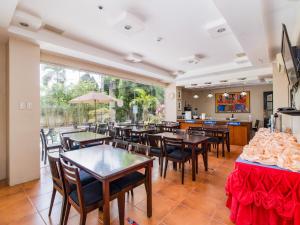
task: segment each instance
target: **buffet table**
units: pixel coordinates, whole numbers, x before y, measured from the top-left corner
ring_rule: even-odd
[[[274,166],[263,165],[259,163],[255,163],[238,158],[235,164],[235,170],[231,173],[227,179],[226,188],[226,193],[228,197],[226,205],[231,210],[230,219],[237,225],[300,225],[300,173],[291,171]]]

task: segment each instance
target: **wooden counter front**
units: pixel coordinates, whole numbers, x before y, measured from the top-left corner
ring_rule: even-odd
[[[251,132],[252,126],[252,122],[242,121],[233,121],[239,123],[239,125],[228,125],[229,130],[230,134],[230,144],[232,145],[236,145],[243,146],[249,143],[250,139]],[[180,124],[180,129],[187,129],[190,127],[202,127],[203,123],[203,121],[198,119],[196,120],[191,120],[191,122],[189,122],[185,120],[177,120]],[[216,121],[217,126],[218,125],[224,125],[228,123],[230,121]]]

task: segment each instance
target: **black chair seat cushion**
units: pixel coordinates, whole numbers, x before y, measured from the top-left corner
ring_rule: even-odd
[[[103,197],[102,187],[102,183],[99,181],[95,181],[91,183],[82,187],[82,190],[84,198],[84,202],[86,206],[88,206],[96,203],[102,201]],[[75,203],[79,205],[77,190],[73,190],[70,194],[70,196]],[[112,185],[110,185],[110,186],[110,193],[111,195],[115,194],[121,190],[116,186]]]
[[[205,148],[200,148],[196,147],[195,149],[195,153],[198,154],[199,154],[203,153],[204,149]],[[192,147],[188,147],[184,149],[186,150],[184,151],[188,151],[191,155],[192,153]]]
[[[181,147],[172,145],[167,145],[165,150],[167,154],[171,153],[171,152],[176,150],[180,150]]]
[[[101,145],[103,144],[103,141],[98,141],[100,142],[95,142],[90,144],[86,144],[85,147],[91,147]]]
[[[111,184],[120,188],[121,189],[127,188],[127,187],[135,184],[139,182],[144,180],[145,179],[145,175],[141,173],[136,171],[136,172],[131,173],[114,181],[111,182]]]
[[[216,144],[220,142],[218,141],[220,141],[218,137],[210,137],[208,140],[209,143],[216,143]]]
[[[150,150],[150,154],[159,155],[161,154],[161,149],[157,147],[151,147]]]
[[[81,184],[83,186],[84,186],[96,181],[96,179],[88,173],[82,170],[79,173]],[[71,189],[72,191],[76,189],[76,185],[74,183],[71,187]]]
[[[178,160],[182,161],[190,157],[191,157],[191,152],[183,150],[184,151],[180,150],[175,150],[171,152],[172,153],[167,154],[168,157]]]
[[[80,149],[80,145],[78,144],[73,145],[71,146],[71,150],[76,150]]]

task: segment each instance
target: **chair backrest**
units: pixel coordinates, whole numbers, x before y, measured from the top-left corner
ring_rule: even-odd
[[[113,142],[112,146],[116,148],[120,148],[126,150],[128,150],[128,145],[130,144],[126,141],[124,141],[119,139],[115,139],[111,142]]]
[[[59,158],[57,153],[56,152],[57,156],[56,157],[53,153],[49,153],[48,156],[49,165],[53,182],[55,186],[56,185],[59,188],[64,192],[64,183],[61,171],[61,166]]]
[[[186,134],[186,130],[182,129],[175,129],[174,128],[173,133],[177,134],[184,135]]]
[[[97,130],[96,133],[103,134],[105,134],[106,133],[108,129],[107,124],[98,124]]]
[[[74,189],[74,184],[76,187],[78,197],[79,205],[83,210],[84,206],[84,199],[82,190],[82,186],[80,181],[79,170],[77,167],[69,165],[62,159],[60,159],[61,166],[62,170],[63,177],[65,185],[66,194],[69,195]]]
[[[150,146],[142,145],[144,144],[134,143],[129,143],[129,145],[128,150],[135,153],[139,154],[148,155],[150,150]]]
[[[131,130],[133,129],[129,128],[123,128],[122,131],[122,138],[130,138],[131,136]]]
[[[261,121],[257,120],[256,119],[254,127],[255,127],[257,130],[259,126],[259,122]]]
[[[189,135],[201,136],[205,136],[206,135],[205,131],[201,130],[193,129],[189,129],[188,132]]]
[[[169,148],[167,147],[176,147],[182,150],[184,149],[184,146],[183,139],[173,138],[168,137],[164,137],[163,140],[164,148],[165,150]]]
[[[154,135],[148,134],[146,136],[147,144],[152,147],[161,148],[162,146],[162,137],[158,135]]]
[[[45,151],[46,147],[46,140],[43,130],[42,132],[42,128],[40,132],[40,138],[42,143],[42,147]]]
[[[70,150],[69,139],[68,137],[64,137],[63,134],[60,133],[59,135],[61,143],[63,149],[68,150]]]

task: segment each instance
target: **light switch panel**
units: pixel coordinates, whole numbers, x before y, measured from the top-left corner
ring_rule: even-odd
[[[32,109],[32,102],[27,102],[27,109],[30,110]]]
[[[26,106],[25,102],[20,102],[19,105],[19,109],[21,110],[23,110],[27,107]]]

